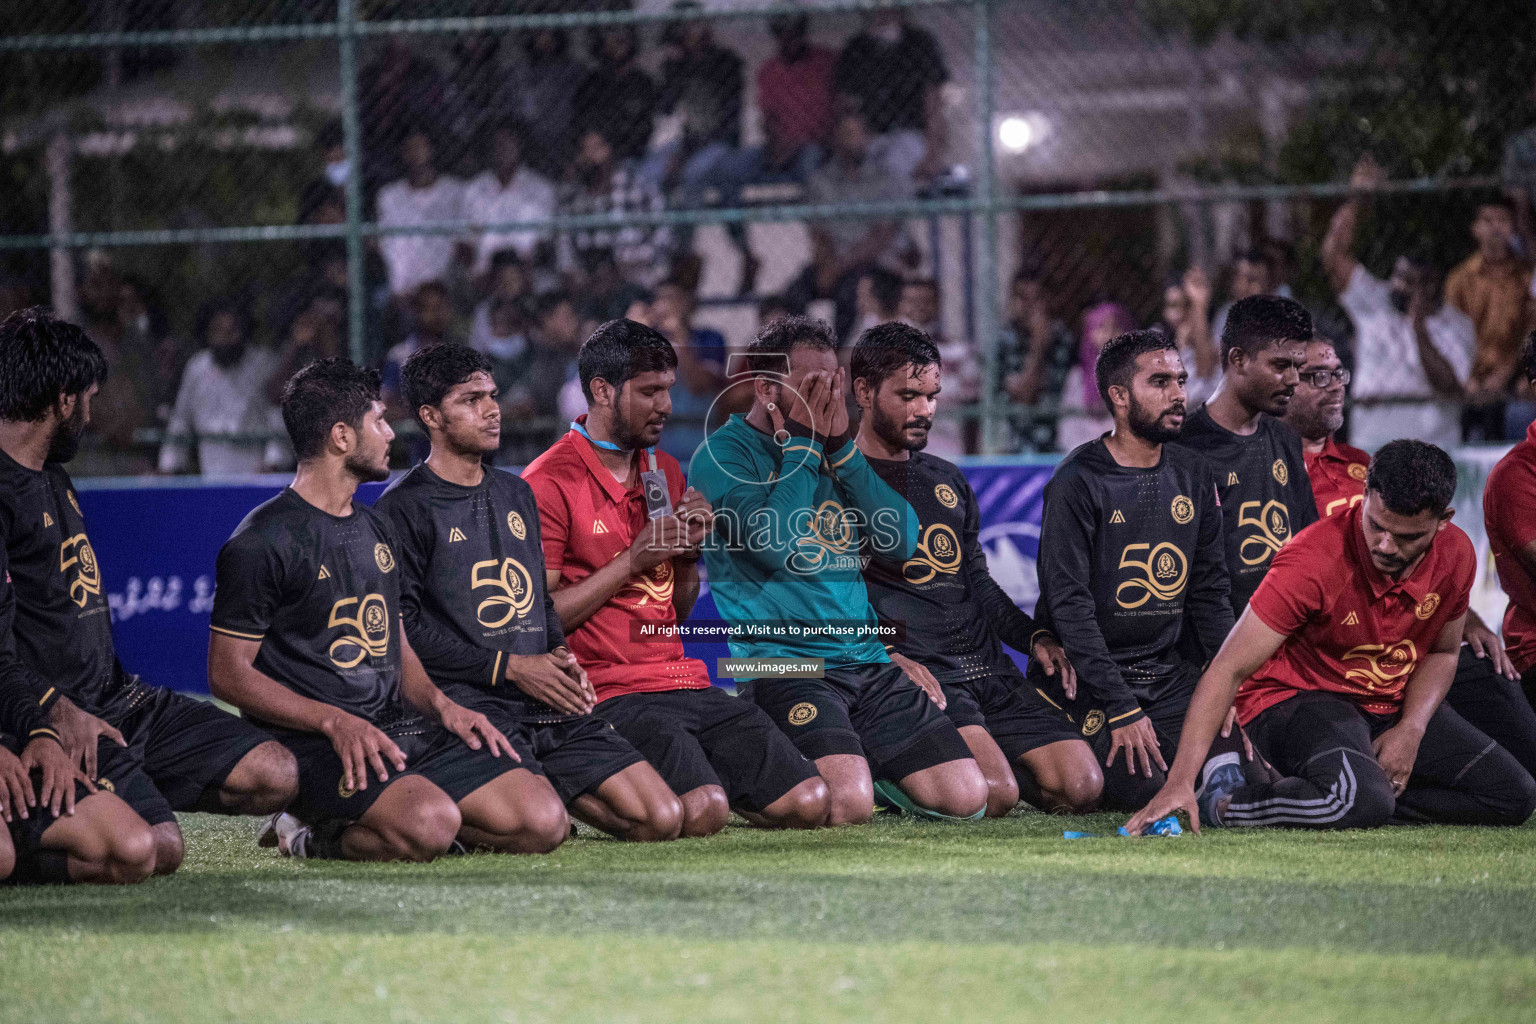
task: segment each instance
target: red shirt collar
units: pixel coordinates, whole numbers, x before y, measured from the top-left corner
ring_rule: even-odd
[[[1528,427],[1526,439],[1536,445],[1536,421],[1532,421],[1534,422]]]
[[[573,429],[567,432],[566,438],[576,449],[591,474],[602,486],[612,501],[617,504],[625,502],[637,488],[629,488],[617,480],[597,455],[594,445],[578,431]],[[581,414],[575,422],[585,424],[588,414]]]
[[[1324,445],[1316,454],[1316,458],[1340,462],[1348,462],[1352,460],[1343,454],[1334,437],[1330,434],[1325,440]]]
[[[1379,599],[1395,589],[1401,590],[1416,604],[1422,603],[1429,593],[1430,574],[1434,571],[1430,564],[1435,560],[1437,536],[1408,577],[1394,580],[1376,568],[1365,542],[1362,525],[1363,521],[1363,503],[1352,507],[1344,516],[1353,555],[1364,571],[1372,589],[1374,598]]]

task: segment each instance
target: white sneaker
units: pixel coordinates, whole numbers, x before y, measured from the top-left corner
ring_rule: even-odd
[[[311,828],[289,814],[281,812],[268,819],[258,836],[257,842],[259,847],[266,848],[276,847],[283,856],[302,859],[307,857],[307,844],[311,835]]]

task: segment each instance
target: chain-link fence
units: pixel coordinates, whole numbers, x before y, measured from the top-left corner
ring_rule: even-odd
[[[1154,0],[831,0],[798,4],[577,0],[61,0],[0,11],[0,107],[6,186],[0,193],[0,310],[43,301],[85,325],[113,363],[79,473],[253,472],[286,460],[274,405],[286,376],[315,356],[341,352],[378,366],[399,419],[398,364],[414,348],[443,339],[468,342],[490,355],[504,396],[504,463],[535,455],[583,405],[572,361],[592,325],[620,314],[648,320],[684,351],[668,445],[685,459],[701,436],[727,366],[768,316],[809,309],[849,338],[868,324],[901,316],[933,332],[946,359],[945,395],[930,449],[950,454],[1061,449],[1099,429],[1104,415],[1088,373],[1097,344],[1120,329],[1161,323],[1178,336],[1198,388],[1211,384],[1224,305],[1242,295],[1281,290],[1308,305],[1377,403],[1444,403],[1469,437],[1496,439],[1517,429],[1526,405],[1512,351],[1529,324],[1530,189],[1536,185],[1531,6]],[[1352,194],[1354,293],[1323,245],[1342,203]],[[1459,374],[1454,389],[1401,370],[1420,360],[1416,322]],[[1381,167],[1350,179],[1359,156],[1369,152]],[[1444,306],[1435,283],[1456,267]],[[1427,297],[1406,306],[1420,276]]]

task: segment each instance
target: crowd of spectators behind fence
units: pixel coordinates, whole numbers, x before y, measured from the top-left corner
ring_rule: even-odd
[[[702,267],[689,228],[659,224],[553,232],[537,226],[555,217],[745,204],[751,185],[786,186],[810,204],[901,200],[923,195],[944,174],[948,143],[940,96],[949,76],[936,39],[897,10],[873,11],[840,51],[814,43],[808,15],[793,12],[769,19],[776,52],[754,70],[763,144],[743,145],[746,64],[700,20],[669,23],[659,33],[660,75],[642,68],[643,32],[634,25],[529,31],[510,41],[488,33],[455,39],[451,75],[406,36],[391,37],[359,76],[363,160],[359,173],[370,212],[382,226],[519,223],[528,227],[380,236],[368,247],[364,330],[394,418],[409,420],[398,389],[400,363],[426,344],[469,344],[491,357],[504,408],[503,464],[522,465],[547,446],[584,407],[574,368],[579,343],[596,324],[623,315],[655,325],[680,349],[667,448],[685,460],[715,419],[735,410],[726,386],[727,339],[695,323]],[[235,292],[202,308],[187,340],[168,329],[163,296],[131,273],[132,258],[86,257],[77,296],[84,325],[107,355],[113,373],[92,407],[99,444],[81,455],[80,475],[198,472],[221,476],[279,469],[292,462],[273,411],[284,381],[307,361],[348,351],[348,263],[341,241],[307,242],[290,281],[266,301],[264,331],[251,321],[252,296]],[[1531,327],[1536,126],[1508,139],[1502,171],[1506,187],[1476,208],[1466,261],[1448,269],[1405,251],[1382,280],[1355,259],[1357,223],[1369,196],[1351,197],[1336,210],[1320,253],[1333,296],[1293,296],[1315,305],[1334,299],[1345,314],[1330,331],[1355,368],[1351,438],[1366,448],[1401,435],[1442,443],[1517,439],[1536,415],[1532,396],[1514,378],[1519,341]],[[755,303],[762,322],[827,300],[840,338],[898,317],[929,331],[944,357],[947,410],[976,409],[984,384],[979,339],[947,336],[940,326],[941,288],[922,266],[908,223],[897,217],[809,223],[811,259],[781,295],[757,295],[758,259],[739,220],[725,226],[740,255],[739,301]],[[1110,426],[1091,372],[1098,351],[1111,336],[1142,325],[1115,296],[1099,296],[1081,309],[1063,309],[1046,253],[1026,253],[1003,298],[996,381],[1013,451],[1066,451]],[[1219,274],[1191,266],[1166,283],[1156,326],[1175,337],[1189,374],[1190,408],[1211,395],[1221,377],[1221,331],[1231,302],[1257,293],[1292,295],[1295,254],[1287,243],[1262,239]],[[338,122],[315,134],[313,179],[295,203],[302,224],[344,224],[348,157]],[[930,449],[949,456],[979,451],[978,417],[964,414],[936,424]],[[1367,190],[1384,176],[1367,155],[1354,170],[1353,183]],[[0,306],[27,304],[26,287],[0,281]]]

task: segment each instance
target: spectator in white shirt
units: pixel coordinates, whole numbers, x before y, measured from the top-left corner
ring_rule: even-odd
[[[558,199],[553,185],[522,162],[528,133],[521,122],[509,120],[496,125],[489,138],[490,167],[469,182],[464,193],[464,218],[477,225],[552,220]],[[538,243],[552,238],[550,232],[530,229],[511,231],[485,231],[476,238],[475,275],[484,275],[490,270],[492,255],[501,250],[512,249],[523,261],[533,261]]]
[[[1441,277],[1431,264],[1405,256],[1397,257],[1389,282],[1371,275],[1352,255],[1362,198],[1354,195],[1336,211],[1322,245],[1322,261],[1340,303],[1355,324],[1353,409],[1350,442],[1371,452],[1392,439],[1411,438],[1450,448],[1461,442],[1461,402],[1471,366],[1476,330],[1470,318],[1443,301]],[[1351,186],[1368,190],[1386,179],[1382,170],[1369,155],[1358,162],[1351,177]]]
[[[898,302],[898,318],[927,334],[940,353],[951,407],[974,404],[980,397],[980,367],[974,347],[967,339],[952,340],[944,335],[940,321],[940,291],[937,281],[931,278],[914,278],[903,283]],[[941,457],[951,459],[971,453],[977,449],[979,420],[940,416],[932,425],[926,450]]]
[[[191,451],[195,443],[198,467],[204,476],[226,476],[257,473],[280,464],[283,456],[280,444],[257,436],[223,439],[230,435],[260,435],[273,430],[274,410],[266,398],[265,384],[275,368],[276,358],[268,349],[250,346],[250,318],[241,305],[228,300],[212,303],[199,315],[198,334],[207,346],[190,359],[184,372],[158,461],[161,473],[183,473],[192,470]]]
[[[407,177],[382,187],[377,196],[378,220],[383,227],[408,226],[464,220],[464,185],[459,179],[438,173],[435,163],[433,143],[425,129],[415,128],[407,134],[400,146]],[[453,235],[443,234],[384,235],[380,240],[380,248],[386,265],[390,290],[397,300],[405,301],[424,282],[446,280],[455,258],[457,243]]]

